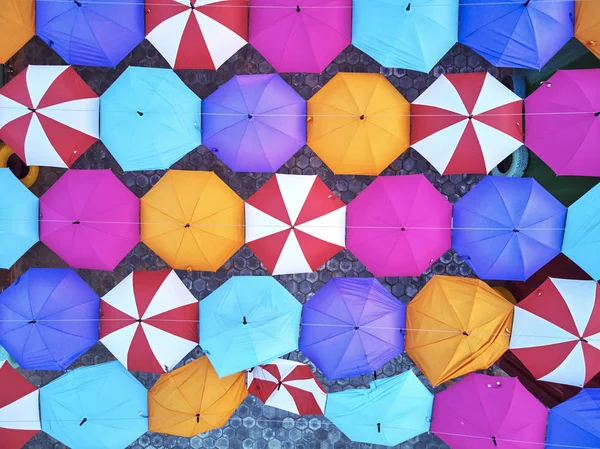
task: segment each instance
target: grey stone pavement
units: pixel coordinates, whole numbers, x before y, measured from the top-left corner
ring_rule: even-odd
[[[133,449],[193,448],[244,449],[332,449],[353,448],[370,449],[385,447],[361,443],[353,443],[322,416],[299,417],[264,405],[256,398],[249,396],[224,427],[189,439],[150,433],[145,434],[129,447]],[[511,72],[494,68],[468,48],[457,44],[442,59],[430,74],[383,68],[370,57],[350,46],[336,58],[322,74],[282,74],[283,78],[307,100],[338,72],[367,72],[382,73],[411,102],[442,73],[487,71],[500,80]],[[273,73],[273,68],[248,44],[217,71],[193,70],[178,70],[177,74],[202,100],[235,74]],[[275,277],[303,304],[333,276],[372,276],[350,252],[343,250],[314,273]],[[308,147],[304,147],[280,169],[280,173],[318,175],[347,204],[375,179],[367,176],[335,176]],[[453,203],[470,190],[482,177],[471,175],[442,176],[417,152],[410,149],[393,162],[382,174],[393,175],[424,173],[437,189]],[[245,245],[217,273],[177,271],[180,278],[200,301],[234,275],[266,275],[264,267]],[[233,173],[206,148],[201,146],[171,167],[177,169],[214,171],[245,200],[252,194],[272,175],[257,173]],[[140,242],[112,273],[86,270],[77,270],[99,295],[103,295],[134,270],[166,269],[166,263]],[[473,273],[457,254],[449,250],[420,277],[390,277],[379,279],[401,302],[408,303],[435,273],[469,277]],[[144,41],[114,69],[86,67],[75,67],[77,71],[97,94],[102,94],[128,66],[169,67],[166,62],[148,41]],[[165,171],[123,172],[102,143],[98,142],[73,165],[78,169],[111,169],[140,198],[164,175]],[[7,64],[8,78],[30,64],[64,64],[60,57],[35,37]],[[42,244],[38,243],[12,268],[16,277],[30,267],[64,267],[68,266]],[[296,350],[289,358],[310,364],[328,392],[367,387],[374,375],[327,381],[303,354]],[[403,354],[377,371],[378,378],[391,376],[412,369],[432,391],[439,391],[443,386],[434,390],[407,355]],[[115,359],[101,344],[97,344],[77,361],[71,368],[96,364]],[[424,434],[397,447],[404,449],[440,449],[448,447],[433,434]],[[38,196],[44,193],[65,170],[42,168],[38,181],[32,190]],[[66,447],[41,432],[26,445],[27,449],[61,449]],[[60,376],[63,372],[23,371],[24,375],[35,385],[42,386]],[[158,375],[140,372],[133,373],[148,389],[157,381]],[[182,363],[202,356],[201,348],[196,348]]]

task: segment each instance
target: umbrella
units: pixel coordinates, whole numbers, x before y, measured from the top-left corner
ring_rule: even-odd
[[[348,206],[347,248],[377,277],[392,276],[419,276],[451,246],[452,205],[434,188],[423,174],[414,175],[379,177],[353,200]]]
[[[336,174],[378,175],[409,147],[410,107],[407,101],[383,75],[368,73],[338,73],[308,101],[308,114],[307,143],[327,165]]]
[[[146,0],[146,37],[174,69],[205,69],[216,70],[247,43],[248,35],[248,0]]]
[[[319,415],[324,413],[326,399],[327,395],[324,388],[315,377],[309,366],[295,361],[280,359],[276,359],[272,363],[256,367],[250,370],[247,377],[248,389],[249,393],[257,397],[266,405],[281,409],[299,415]]]
[[[471,373],[435,396],[431,426],[431,431],[453,449],[469,449],[473,448],[484,449],[530,449],[543,446],[544,442],[548,410],[519,382],[518,378],[489,376],[481,374]]]
[[[371,373],[404,352],[405,306],[386,290],[377,279],[357,278],[332,278],[303,306],[300,349],[323,373],[330,380],[361,375]]]
[[[40,240],[72,267],[112,271],[119,263],[140,240],[139,221],[140,212],[139,199],[126,188],[110,170],[69,170],[40,198]]]
[[[369,55],[385,67],[400,68],[428,73],[458,40],[458,0],[406,0],[402,2],[395,0],[354,0],[354,7],[352,33],[352,44]]]
[[[487,173],[522,145],[523,139],[522,100],[488,73],[462,73],[442,75],[413,102],[411,108],[412,117],[411,146],[429,161],[440,174]]]
[[[79,368],[68,372],[40,389],[40,395],[42,430],[58,441],[72,449],[123,449],[148,430],[147,412],[148,408],[148,396],[146,388],[140,383],[117,361]]]
[[[207,98],[203,103],[203,144],[228,165],[235,172],[275,172],[306,143],[306,101],[276,73],[265,75],[247,75],[235,76]]]
[[[524,281],[560,253],[566,213],[566,208],[532,178],[486,177],[466,195],[454,205],[452,245],[481,279],[494,279]]]
[[[598,152],[598,141],[600,141],[600,96],[597,88],[600,83],[600,69],[588,69],[584,70],[559,70],[552,77],[525,100],[525,114],[527,122],[527,130],[525,144],[559,175],[600,176],[600,156]]]
[[[325,416],[330,419],[351,441],[394,446],[429,431],[431,414],[433,403],[433,396],[419,380],[411,370],[395,376],[374,381],[369,384],[369,389],[352,389],[328,395]]]
[[[245,209],[246,223],[246,243],[271,274],[285,274],[313,272],[342,249],[345,244],[346,207],[316,175],[286,175],[276,174],[246,201]]]
[[[127,369],[161,374],[172,369],[192,350],[196,347],[198,340],[198,302],[181,281],[175,272],[170,270],[161,271],[141,271],[133,272],[101,299],[100,340]]]
[[[597,422],[600,414],[600,388],[588,388],[582,390],[574,397],[550,409],[547,426],[546,447],[551,448],[555,447],[588,448],[600,447],[600,427]]]
[[[0,64],[4,64],[24,45],[35,35],[35,0],[5,0],[0,11],[0,30],[2,30],[2,39],[0,42]]]
[[[144,39],[144,0],[90,0],[58,1],[36,0],[36,34],[63,58],[68,64],[90,66],[114,67]]]
[[[249,28],[250,44],[255,47],[278,72],[305,72],[322,73],[331,61],[351,43],[352,0],[297,0],[292,2],[288,0],[249,0],[250,11]]]
[[[100,113],[101,120],[100,135],[103,142],[124,171],[166,169],[201,144],[200,117],[200,109],[201,101],[181,80],[171,69],[128,67],[125,71],[102,95]]]
[[[459,41],[463,44],[469,46],[496,67],[510,67],[540,70],[567,42],[573,35],[574,1],[516,0],[465,0],[460,3]]]
[[[98,341],[99,313],[100,299],[94,292],[72,269],[45,268],[31,268],[0,295],[0,343],[24,370],[64,370]]]
[[[213,172],[169,170],[163,177],[141,200],[141,240],[167,262],[172,268],[215,272],[244,244],[244,201]]]
[[[99,98],[83,81],[71,66],[39,66],[31,65],[0,89],[0,137],[26,164],[66,168],[71,166],[99,137]]]
[[[39,199],[25,187],[12,173],[9,168],[0,168],[0,192],[4,192],[0,197],[0,248],[0,268],[8,269],[32,246],[39,240],[38,223]]]
[[[278,357],[298,349],[298,337],[302,305],[272,277],[261,276],[259,277],[233,277],[206,298],[200,302],[200,345],[210,360],[219,376],[222,377],[269,362]]]
[[[476,279],[435,275],[408,305],[406,322],[407,332],[405,345],[407,354],[417,365],[434,387],[449,380],[477,370],[489,368],[508,348],[513,316],[513,305],[482,281]]]
[[[580,41],[594,54],[600,59],[600,3],[592,1],[588,2],[576,1],[575,7],[574,36]]]
[[[150,390],[148,399],[149,409],[149,431],[186,437],[190,437],[226,425],[230,417],[246,397],[248,393],[245,383],[244,373],[240,372],[225,377],[219,378],[207,357],[202,357],[167,374],[163,374]]]

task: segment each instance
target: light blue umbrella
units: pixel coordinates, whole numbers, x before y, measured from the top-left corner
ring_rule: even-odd
[[[298,344],[300,320],[302,305],[272,277],[261,277],[233,277],[206,298],[200,302],[200,321],[199,325],[200,345],[209,358],[219,377],[223,377],[238,372],[269,362],[274,359],[297,349]]]
[[[181,80],[171,69],[128,67],[101,97],[100,110],[100,138],[117,161],[124,171],[166,169],[201,144],[201,100]]]

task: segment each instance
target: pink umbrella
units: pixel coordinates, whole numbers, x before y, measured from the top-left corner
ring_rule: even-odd
[[[40,198],[40,240],[72,267],[112,271],[131,249],[140,241],[139,220],[140,216],[139,199],[120,182],[110,170],[69,170]]]

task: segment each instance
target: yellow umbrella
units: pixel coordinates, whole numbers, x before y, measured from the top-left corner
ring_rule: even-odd
[[[596,0],[590,1],[575,1],[575,37],[579,40],[593,53],[600,59],[600,2]]]
[[[5,63],[24,45],[35,35],[35,0],[0,0],[0,63]]]

